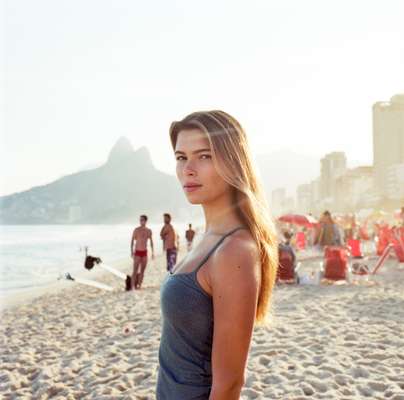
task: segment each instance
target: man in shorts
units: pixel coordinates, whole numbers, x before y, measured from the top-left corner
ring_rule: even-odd
[[[195,235],[195,231],[192,228],[192,224],[189,224],[189,228],[190,229],[186,230],[185,236],[187,243],[187,251],[189,252],[192,248],[193,240]]]
[[[149,239],[152,252],[152,259],[154,259],[154,249],[152,237],[152,230],[146,227],[147,219],[148,219],[146,215],[140,215],[140,226],[134,229],[132,236],[131,243],[131,255],[133,259],[133,271],[131,283],[132,285],[132,290],[141,289],[142,281],[143,283],[144,274],[147,264],[148,259],[147,254],[147,243]],[[135,242],[135,249],[133,248]]]
[[[163,248],[166,252],[167,262],[167,271],[171,272],[176,264],[178,244],[178,236],[175,231],[171,223],[171,215],[165,212],[164,217],[164,225],[160,233],[161,238],[163,241]]]

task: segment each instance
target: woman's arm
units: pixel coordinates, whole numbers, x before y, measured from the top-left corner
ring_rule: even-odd
[[[253,329],[260,283],[260,266],[258,260],[258,250],[252,239],[233,238],[229,242],[222,245],[212,259],[212,267],[209,274],[212,291],[214,314],[214,327],[212,353],[212,388],[209,400],[238,400],[245,381],[244,376]]]

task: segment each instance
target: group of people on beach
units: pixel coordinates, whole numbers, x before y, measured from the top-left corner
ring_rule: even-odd
[[[131,282],[132,290],[137,290],[141,289],[148,260],[148,243],[150,240],[151,254],[152,261],[155,257],[153,238],[151,229],[147,227],[148,216],[141,214],[139,221],[140,225],[133,230],[130,246],[130,254],[133,259],[133,270]],[[176,264],[177,260],[177,254],[179,250],[179,236],[171,223],[171,215],[168,213],[163,213],[164,224],[160,232],[160,236],[163,243],[163,250],[166,254],[167,266],[167,271],[171,272]],[[187,245],[187,251],[192,250],[193,241],[195,236],[195,232],[192,228],[192,224],[191,223],[185,233],[185,237]]]
[[[369,227],[367,217],[362,221],[357,220],[355,214],[340,216],[336,219],[332,216],[330,211],[327,210],[323,212],[316,225],[311,228],[305,227],[299,227],[291,228],[290,224],[278,223],[277,228],[280,239],[279,244],[279,251],[290,255],[293,265],[296,265],[296,252],[307,248],[311,248],[320,252],[327,246],[352,246],[352,241],[369,241],[373,242],[378,254],[383,252],[377,248],[377,244],[382,245],[384,229],[388,231],[389,226],[382,220],[373,223],[373,228]],[[399,230],[398,235],[402,235],[400,230],[404,230],[404,207],[401,207],[399,213],[395,216],[398,220],[396,224],[389,228],[393,232]]]
[[[341,246],[350,238],[356,237],[358,233],[359,228],[354,216],[351,217],[349,223],[343,228],[337,224],[332,216],[330,211],[326,210],[320,215],[318,227],[310,232],[306,228],[296,231],[282,227],[278,227],[280,232],[279,250],[289,252],[295,265],[296,260],[296,256],[295,252],[299,250],[299,237],[304,235],[305,245],[316,248],[320,250],[327,246]],[[150,258],[154,259],[154,247],[152,234],[152,230],[146,226],[149,218],[145,215],[140,215],[140,225],[133,230],[130,246],[131,248],[130,253],[133,260],[132,286],[132,290],[136,290],[141,289],[148,260],[148,253],[147,248],[149,240],[152,253]],[[167,271],[171,273],[177,262],[177,256],[179,249],[179,243],[180,239],[178,234],[171,223],[171,215],[168,213],[163,213],[164,224],[160,232],[160,237],[163,244],[163,250],[166,254]],[[185,233],[186,247],[188,252],[192,249],[195,233],[190,223]],[[404,216],[404,206],[401,210],[401,215]]]
[[[340,229],[334,220],[329,210],[327,210],[322,213],[318,226],[310,232],[304,227],[297,231],[292,230],[280,225],[278,227],[278,231],[283,232],[280,234],[279,249],[280,252],[284,252],[289,254],[293,265],[296,265],[297,258],[295,252],[307,246],[316,248],[320,250],[327,246],[342,246],[343,238],[341,234]]]

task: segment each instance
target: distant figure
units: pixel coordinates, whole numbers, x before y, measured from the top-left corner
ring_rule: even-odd
[[[345,242],[348,242],[348,240],[353,239],[354,239],[354,233],[357,225],[356,222],[355,214],[352,214],[345,217],[344,234],[344,238]]]
[[[146,215],[140,215],[140,226],[136,228],[133,232],[131,242],[131,255],[133,259],[133,271],[131,285],[132,283],[132,290],[140,289],[143,281],[145,269],[146,269],[148,259],[147,254],[147,241],[150,240],[150,242],[152,253],[152,259],[154,259],[154,249],[152,237],[152,230],[146,227],[147,219],[148,219]],[[132,249],[135,241],[135,251]]]
[[[193,240],[195,235],[195,231],[192,228],[192,224],[189,224],[189,229],[186,231],[185,236],[185,237],[187,241],[187,251],[189,252],[192,248]]]
[[[329,211],[325,211],[320,219],[320,225],[317,236],[315,240],[315,245],[319,245],[321,247],[334,245],[337,246],[341,246],[342,244],[340,232]]]
[[[287,253],[289,254],[292,261],[293,266],[295,266],[296,262],[296,256],[292,246],[291,245],[291,240],[293,236],[293,234],[289,231],[285,231],[283,234],[284,238],[283,242],[279,242],[279,250],[282,252]]]
[[[165,212],[164,217],[164,225],[160,233],[161,238],[163,241],[163,248],[166,252],[167,264],[167,271],[171,272],[176,263],[177,257],[178,243],[179,239],[171,223],[171,215]]]

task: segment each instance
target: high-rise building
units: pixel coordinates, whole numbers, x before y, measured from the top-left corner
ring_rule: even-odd
[[[323,200],[334,197],[336,193],[336,187],[335,183],[337,178],[342,175],[346,172],[347,166],[346,157],[344,152],[333,152],[328,154],[327,154],[321,159],[320,186],[320,190],[321,196]]]
[[[353,210],[365,207],[368,204],[367,195],[372,189],[374,185],[373,172],[373,166],[362,166],[347,170],[346,173],[336,179],[336,192],[335,201],[336,211],[343,212],[350,212]]]
[[[375,185],[381,197],[389,197],[388,183],[389,181],[389,167],[404,163],[404,94],[400,94],[392,97],[389,102],[378,102],[373,105],[373,159],[375,178]]]

